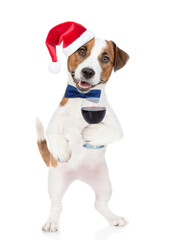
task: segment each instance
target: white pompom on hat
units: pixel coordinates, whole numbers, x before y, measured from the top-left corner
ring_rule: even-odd
[[[90,30],[87,30],[86,28],[79,24],[74,22],[66,22],[56,26],[49,31],[46,41],[46,44],[49,52],[52,59],[52,63],[49,66],[49,71],[53,73],[59,73],[61,68],[59,62],[57,62],[56,46],[61,44],[63,41],[63,46],[62,44],[64,55],[69,56],[73,53],[80,47],[90,40],[95,37],[94,33]]]
[[[61,66],[59,62],[51,62],[48,67],[49,71],[52,73],[59,73],[61,69]]]

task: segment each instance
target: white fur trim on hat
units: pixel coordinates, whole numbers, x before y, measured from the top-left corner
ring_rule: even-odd
[[[70,56],[73,53],[79,48],[87,42],[91,40],[91,39],[95,37],[94,33],[90,30],[86,30],[83,34],[68,46],[65,48],[63,48],[63,52],[66,56]]]
[[[56,73],[60,72],[61,68],[60,63],[58,62],[53,62],[49,64],[48,68],[51,73]]]

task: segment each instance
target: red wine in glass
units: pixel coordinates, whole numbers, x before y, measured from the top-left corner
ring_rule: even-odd
[[[101,122],[104,118],[106,112],[106,108],[104,107],[94,106],[90,107],[92,106],[88,107],[84,107],[81,109],[83,117],[87,123],[92,124],[97,124]]]
[[[101,123],[104,118],[106,113],[106,109],[105,104],[103,101],[104,100],[96,99],[91,99],[87,98],[82,100],[81,109],[82,115],[85,121],[89,124],[96,124]],[[90,145],[86,143],[82,145],[84,146],[83,147],[91,149],[98,149],[104,147],[104,145],[94,146]]]

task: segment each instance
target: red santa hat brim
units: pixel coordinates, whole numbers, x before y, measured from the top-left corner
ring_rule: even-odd
[[[75,52],[78,48],[82,46],[89,41],[95,37],[94,33],[90,30],[87,29],[83,34],[68,46],[64,48],[63,49],[63,53],[67,56],[69,56]]]

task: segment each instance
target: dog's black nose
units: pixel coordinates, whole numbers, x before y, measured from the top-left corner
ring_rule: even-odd
[[[95,73],[93,69],[89,68],[83,68],[82,71],[82,75],[86,78],[84,79],[89,79],[94,76]]]

